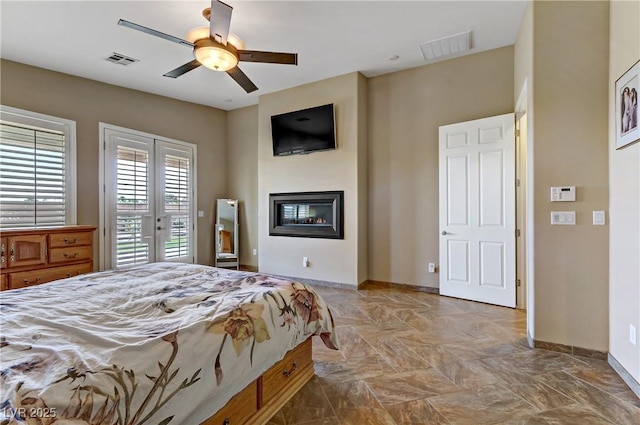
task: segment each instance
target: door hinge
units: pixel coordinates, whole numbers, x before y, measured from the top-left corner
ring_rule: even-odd
[[[520,137],[520,129],[516,129],[515,131],[515,135],[516,137]]]
[[[103,228],[103,236],[107,237],[106,236],[106,228],[107,227]]]
[[[516,279],[516,287],[520,287],[521,285],[521,281],[520,279]]]
[[[520,229],[516,229],[515,233],[516,235],[516,237],[520,237],[521,231],[520,233]]]
[[[521,184],[520,179],[516,179],[516,187],[520,187]]]

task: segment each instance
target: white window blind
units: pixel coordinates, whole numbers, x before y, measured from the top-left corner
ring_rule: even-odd
[[[149,212],[149,151],[136,149],[118,145],[117,152],[116,178],[117,182],[117,218],[116,253],[116,266],[121,267],[136,264],[143,264],[149,262],[149,240],[145,238],[144,231],[143,215]]]
[[[71,173],[75,170],[75,164],[70,164],[71,140],[69,126],[40,119],[49,128],[36,126],[39,120],[32,117],[9,113],[3,106],[0,124],[0,228],[35,228],[75,224],[75,207],[74,190],[70,190]]]
[[[165,241],[165,258],[169,259],[183,257],[189,254],[189,229],[191,225],[189,218],[191,209],[190,200],[189,174],[190,166],[188,158],[166,155],[165,158],[165,212],[170,219],[171,232],[169,240]]]

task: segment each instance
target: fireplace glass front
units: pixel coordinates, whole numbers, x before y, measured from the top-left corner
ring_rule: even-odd
[[[334,191],[332,192],[306,192],[270,194],[270,235],[277,236],[310,237],[343,239],[342,219],[343,215],[342,201],[344,191]]]

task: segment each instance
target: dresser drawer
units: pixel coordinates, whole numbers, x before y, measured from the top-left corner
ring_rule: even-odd
[[[249,419],[257,412],[257,385],[255,380],[243,390],[237,394],[219,411],[213,416],[206,420],[202,425],[239,425],[246,424]]]
[[[58,263],[82,260],[87,260],[92,258],[93,250],[92,246],[77,246],[79,247],[54,248],[49,250],[49,263]]]
[[[53,233],[48,235],[49,239],[49,248],[71,247],[78,246],[88,245],[92,245],[93,236],[93,232],[79,232],[77,233]]]
[[[81,264],[47,268],[36,270],[21,272],[9,273],[9,285],[10,289],[16,289],[28,286],[36,285],[91,272],[93,267],[92,263],[85,263]]]
[[[287,353],[283,359],[262,375],[262,386],[263,403],[267,403],[275,397],[288,385],[290,380],[292,380],[306,368],[312,366],[312,343],[310,338]]]

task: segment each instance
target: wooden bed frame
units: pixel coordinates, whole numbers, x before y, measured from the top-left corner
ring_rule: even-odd
[[[309,337],[307,340],[288,352],[285,357],[274,365],[258,378],[233,397],[222,409],[202,423],[201,425],[240,425],[244,424],[257,425],[262,425],[268,422],[314,375],[312,356],[312,341]]]

